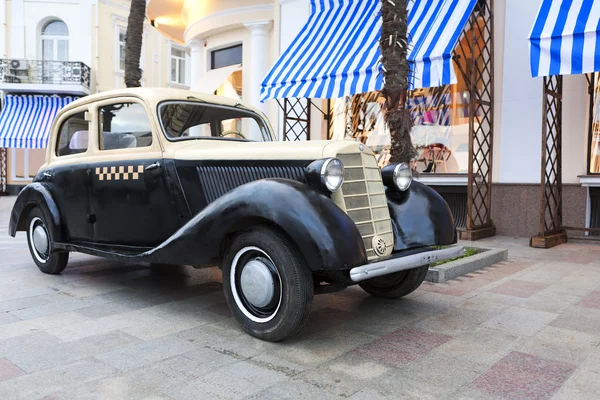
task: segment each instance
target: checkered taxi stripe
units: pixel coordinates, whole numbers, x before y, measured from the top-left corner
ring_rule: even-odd
[[[100,181],[107,180],[135,180],[139,179],[144,170],[142,164],[137,166],[122,166],[102,167],[98,167],[94,170],[96,175]]]

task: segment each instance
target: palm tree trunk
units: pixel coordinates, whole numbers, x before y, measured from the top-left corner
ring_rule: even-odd
[[[127,87],[141,87],[140,81],[142,78],[143,72],[140,66],[140,61],[143,38],[143,28],[146,10],[146,0],[131,0],[131,4],[126,33],[125,62],[125,69],[124,80]]]
[[[405,109],[405,105],[409,79],[410,67],[407,59],[408,51],[407,26],[408,13],[407,8],[407,0],[381,0],[382,28],[380,41],[381,59],[385,81],[382,93],[385,99],[384,109],[385,113],[385,120],[391,134],[390,163],[409,162],[417,156],[417,152],[412,143],[410,133],[413,123],[410,113]]]

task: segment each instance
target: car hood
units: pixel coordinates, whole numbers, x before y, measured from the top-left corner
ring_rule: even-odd
[[[314,160],[329,157],[334,157],[339,153],[360,153],[363,146],[363,152],[372,153],[368,148],[353,140],[333,141],[274,142],[249,142],[218,140],[194,140],[171,143],[165,153],[165,157],[180,160]]]

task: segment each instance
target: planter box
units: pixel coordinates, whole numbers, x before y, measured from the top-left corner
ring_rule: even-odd
[[[490,249],[478,248],[477,254],[430,268],[425,279],[427,281],[438,283],[442,282],[462,276],[479,269],[487,267],[507,259],[508,253],[508,249]]]

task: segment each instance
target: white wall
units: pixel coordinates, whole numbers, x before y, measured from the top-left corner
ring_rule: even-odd
[[[243,52],[242,59],[243,68],[242,69],[242,100],[250,103],[250,72],[249,67],[251,63],[252,52],[251,54],[250,39],[251,33],[247,28],[241,27],[212,35],[204,39],[206,44],[203,48],[203,66],[202,76],[211,69],[211,52],[220,49],[241,44]]]
[[[94,0],[75,0],[60,2],[52,2],[40,0],[19,0],[12,2],[11,56],[18,58],[23,57],[29,59],[41,59],[40,29],[47,22],[53,19],[60,19],[67,25],[69,32],[69,61],[82,61],[91,67],[92,61],[92,4]]]
[[[501,105],[502,109],[500,131],[501,136],[498,169],[498,181],[504,183],[540,183],[541,161],[542,78],[532,79],[529,64],[529,57],[528,36],[539,7],[539,3],[535,1],[507,0],[505,14],[504,60]]]
[[[506,0],[504,46],[504,61],[502,82],[500,140],[494,144],[500,147],[498,158],[497,171],[498,183],[539,183],[541,172],[541,146],[543,78],[531,78],[528,37],[539,8],[539,1]],[[563,183],[579,183],[577,176],[586,173],[587,118],[587,92],[585,76],[565,76],[563,83]]]
[[[280,0],[280,17],[281,21],[280,26],[280,55],[287,48],[298,34],[307,21],[310,13],[310,0]]]

